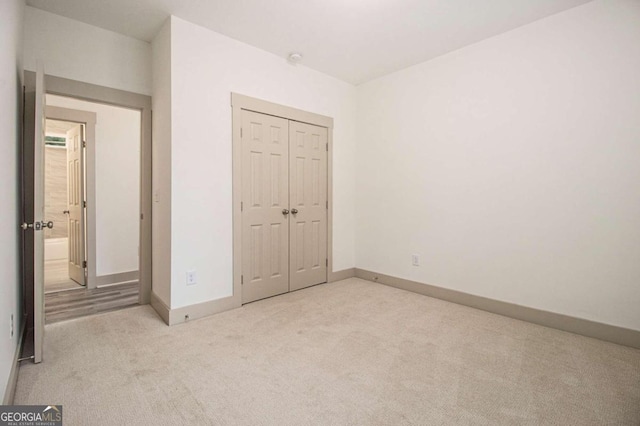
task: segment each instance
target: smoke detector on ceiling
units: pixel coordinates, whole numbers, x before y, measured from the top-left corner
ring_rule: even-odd
[[[290,53],[288,57],[289,62],[294,63],[298,63],[302,61],[303,56],[302,54],[297,52],[292,52],[294,53]]]

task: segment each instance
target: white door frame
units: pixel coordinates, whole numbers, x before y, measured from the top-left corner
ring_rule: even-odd
[[[85,125],[85,139],[86,143],[84,169],[82,172],[87,201],[87,206],[95,206],[95,188],[96,184],[95,175],[95,137],[96,113],[92,112],[52,106],[46,106],[46,118],[48,119],[78,123]],[[85,282],[86,288],[96,288],[96,225],[95,208],[92,209],[84,208],[84,227],[85,231],[83,237],[85,241],[84,248],[84,256],[87,263],[87,267],[85,271]]]
[[[327,128],[328,136],[327,179],[327,198],[328,202],[327,223],[327,256],[328,260],[327,275],[327,282],[332,281],[333,267],[332,249],[333,235],[333,183],[332,176],[333,130],[333,118],[262,100],[231,92],[232,120],[232,151],[233,233],[233,298],[235,306],[240,306],[242,298],[242,286],[241,282],[242,268],[242,216],[241,212],[242,190],[242,145],[241,136],[242,110],[246,110]]]

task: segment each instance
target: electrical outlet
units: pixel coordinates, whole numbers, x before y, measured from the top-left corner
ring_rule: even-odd
[[[13,338],[14,334],[14,316],[12,313],[10,316],[10,338]]]
[[[195,285],[197,282],[197,278],[196,271],[194,270],[188,270],[186,274],[186,284],[189,285]]]
[[[413,254],[411,255],[412,265],[414,266],[418,266],[420,265],[420,261],[419,256],[418,254]]]

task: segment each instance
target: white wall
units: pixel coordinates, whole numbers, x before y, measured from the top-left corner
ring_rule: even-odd
[[[355,87],[302,66],[289,65],[286,60],[172,16],[171,24],[172,188],[172,236],[171,307],[175,308],[232,295],[232,132],[230,94],[234,92],[334,117],[334,271],[354,267],[354,209]],[[185,274],[188,269],[197,270],[198,284],[187,288]]]
[[[46,74],[133,92],[151,95],[151,49],[149,43],[135,39],[64,17],[30,7],[26,7],[25,20],[24,63],[25,69],[35,71],[36,59],[40,58],[43,62]]]
[[[640,330],[640,16],[640,2],[629,0],[597,0],[358,87],[357,267],[518,304]],[[421,267],[411,267],[411,253],[421,255]]]
[[[96,112],[96,146],[95,150],[96,162],[96,276],[101,276],[138,270],[139,265],[138,250],[139,243],[140,185],[140,150],[141,116],[139,111],[52,95],[47,95],[47,105],[92,112]]]
[[[20,0],[2,0],[0,4],[0,129],[2,136],[0,140],[0,212],[0,255],[0,392],[3,397],[9,378],[20,331],[21,317],[21,290],[19,270],[18,213],[19,198],[18,193],[18,147],[21,135],[21,107],[22,67],[22,45],[24,2]],[[10,317],[13,313],[15,329],[13,337],[10,336]]]
[[[171,111],[171,20],[167,19],[163,26],[154,39],[152,45],[153,81],[152,108],[153,112],[152,129],[153,138],[152,151],[152,180],[153,194],[152,213],[153,217],[152,224],[153,243],[152,248],[152,290],[166,306],[171,306],[171,187],[172,183],[171,170],[171,150],[172,134]]]

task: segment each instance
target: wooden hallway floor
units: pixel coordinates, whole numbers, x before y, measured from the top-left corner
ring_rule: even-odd
[[[45,323],[49,324],[89,315],[117,310],[138,305],[139,286],[138,282],[133,282],[95,289],[88,289],[82,288],[45,294]]]

